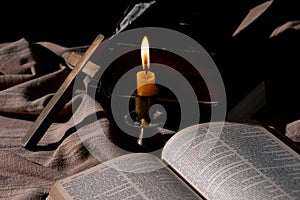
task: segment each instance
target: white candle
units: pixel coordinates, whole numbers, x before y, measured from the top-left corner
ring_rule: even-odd
[[[138,72],[136,76],[137,78],[137,95],[142,96],[151,96],[155,95],[157,91],[155,83],[155,75],[154,73],[150,71],[150,62],[149,43],[147,37],[148,36],[144,36],[141,47],[141,54],[143,70]]]

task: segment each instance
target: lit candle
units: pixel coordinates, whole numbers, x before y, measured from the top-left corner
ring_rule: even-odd
[[[143,70],[138,72],[136,76],[137,76],[137,95],[142,96],[151,96],[155,95],[157,91],[155,83],[155,75],[154,73],[150,71],[150,61],[149,44],[147,36],[144,36],[142,41],[141,48],[141,52],[142,64]]]

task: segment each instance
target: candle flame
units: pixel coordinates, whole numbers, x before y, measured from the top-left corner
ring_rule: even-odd
[[[141,54],[142,62],[143,70],[146,70],[146,74],[147,72],[150,68],[150,57],[149,48],[149,44],[147,36],[144,36],[142,41],[141,48]]]

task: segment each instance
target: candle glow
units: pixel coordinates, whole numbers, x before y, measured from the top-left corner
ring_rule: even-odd
[[[144,36],[142,41],[141,48],[141,55],[142,61],[143,71],[144,69],[147,74],[147,72],[150,68],[150,58],[149,60],[150,56],[149,49],[149,44],[147,36]]]

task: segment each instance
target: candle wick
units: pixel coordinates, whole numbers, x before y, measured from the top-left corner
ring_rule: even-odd
[[[145,69],[145,73],[147,77],[148,74],[148,66],[146,64]]]

